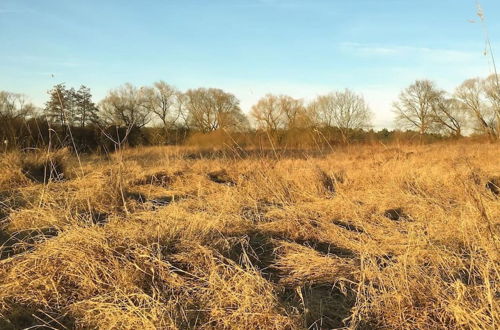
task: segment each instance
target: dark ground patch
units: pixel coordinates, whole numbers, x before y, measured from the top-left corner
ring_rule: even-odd
[[[9,208],[4,204],[0,201],[0,223],[8,218],[9,214]]]
[[[54,228],[41,228],[43,229],[31,230],[25,230],[13,233],[9,233],[4,230],[0,230],[0,260],[8,258],[18,254],[26,252],[32,250],[37,243],[44,241],[53,237],[57,236],[59,232]]]
[[[171,185],[175,180],[175,178],[167,173],[165,172],[157,172],[157,173],[146,176],[134,182],[135,185],[151,185],[163,187],[167,187]]]
[[[390,253],[384,255],[378,256],[375,257],[375,261],[379,269],[381,269],[381,270],[397,262],[396,256],[394,254]]]
[[[389,209],[384,211],[383,216],[393,221],[413,221],[413,220],[410,215],[409,215],[401,208],[392,208],[394,209]]]
[[[455,281],[457,279],[461,281],[464,284],[468,286],[473,286],[484,285],[484,280],[482,276],[481,275],[480,271],[477,270],[476,267],[471,267],[469,268],[463,268],[459,270],[456,274],[454,274],[449,282]]]
[[[335,219],[335,220],[332,221],[332,225],[333,224],[346,230],[353,232],[360,233],[364,233],[364,231],[363,229],[359,227],[344,221]]]
[[[166,206],[173,202],[181,200],[187,198],[187,196],[183,195],[167,195],[169,196],[165,196],[155,197],[149,200],[155,208],[162,207]]]
[[[75,320],[62,313],[55,313],[53,316],[48,313],[43,313],[37,308],[13,304],[10,307],[7,313],[0,317],[0,329],[5,330],[36,329],[75,329]]]
[[[96,225],[105,225],[108,221],[109,214],[93,210],[91,211],[85,211],[79,212],[78,217],[85,222],[90,223]]]
[[[26,201],[22,195],[21,195],[17,189],[11,189],[13,190],[0,191],[0,222],[7,219],[10,213],[14,210],[18,210],[26,205]]]
[[[496,176],[498,177],[494,177],[490,178],[486,184],[486,188],[490,191],[495,195],[500,195],[500,176]]]
[[[32,181],[38,183],[47,183],[53,181],[61,181],[67,179],[65,176],[65,167],[62,161],[55,159],[51,159],[46,161],[38,162],[24,162],[21,169],[23,174]]]
[[[329,174],[324,171],[320,169],[318,171],[318,176],[319,174],[320,181],[324,189],[329,193],[333,195],[336,193],[337,185],[339,184],[343,184],[346,180],[344,172],[338,172],[333,174]]]
[[[355,258],[357,254],[353,251],[342,247],[340,247],[328,242],[324,242],[314,239],[296,239],[298,240],[293,240],[294,242],[311,248],[322,254],[327,255],[334,255],[343,258]]]
[[[337,182],[334,177],[333,177],[329,175],[325,172],[321,170],[319,172],[320,181],[323,187],[327,192],[331,194],[335,194],[336,190],[336,184]]]
[[[236,182],[231,178],[225,169],[221,169],[223,170],[215,171],[211,172],[207,174],[208,178],[212,181],[216,183],[223,184],[230,186],[235,186]]]
[[[303,314],[304,329],[338,329],[348,327],[350,322],[346,319],[351,315],[351,310],[354,306],[356,301],[356,296],[354,291],[349,289],[347,294],[343,294],[339,289],[331,285],[325,284],[314,284],[300,287],[300,296],[297,290],[287,288],[279,295],[280,301],[286,306],[299,311]]]
[[[10,235],[5,231],[1,229],[0,230],[0,259],[2,259],[2,258],[4,247],[8,242],[10,238]]]
[[[184,199],[188,197],[187,195],[173,195],[157,196],[149,198],[146,195],[139,192],[128,192],[124,195],[126,199],[134,201],[140,204],[149,204],[154,209],[161,207],[167,206],[173,202],[178,201]]]
[[[125,193],[125,198],[131,200],[132,200],[138,203],[146,203],[147,199],[146,195],[143,194],[139,192],[130,192],[130,191]]]
[[[272,282],[277,283],[279,279],[277,270],[273,266],[276,260],[276,255],[273,253],[276,247],[271,238],[263,233],[256,231],[248,232],[248,236],[242,241],[232,246],[228,253],[227,257],[239,264],[242,264],[247,261],[241,259],[244,251],[246,254],[250,263],[260,271],[263,277]]]

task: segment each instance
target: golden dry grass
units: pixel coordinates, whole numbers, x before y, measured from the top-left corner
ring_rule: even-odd
[[[217,157],[202,157],[193,149],[174,147],[131,149],[107,157],[87,156],[80,163],[66,152],[30,154],[3,154],[0,163],[0,328],[13,329],[41,325],[51,328],[146,329],[302,329],[306,328],[491,329],[500,327],[499,257],[500,199],[491,188],[492,179],[500,175],[500,145],[437,144],[402,148],[356,147],[313,158],[288,156],[259,158],[217,153]],[[48,173],[58,180],[42,177]],[[39,170],[48,165],[53,171]]]

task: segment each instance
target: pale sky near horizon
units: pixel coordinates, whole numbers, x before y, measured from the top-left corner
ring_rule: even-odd
[[[488,75],[492,70],[489,58],[483,55],[485,45],[482,27],[468,20],[478,21],[475,0],[329,0],[242,0],[126,1],[0,0],[0,89],[25,94],[39,107],[47,100],[47,92],[54,84],[62,82],[75,87],[84,84],[91,88],[96,103],[110,90],[126,82],[139,86],[163,80],[183,90],[200,87],[218,87],[234,94],[240,99],[243,111],[248,112],[252,104],[267,93],[282,93],[309,100],[317,95],[348,87],[364,95],[375,115],[374,128],[392,127],[391,105],[401,90],[417,79],[428,78],[450,91],[467,78]],[[500,0],[483,0],[482,4],[494,49],[500,55]]]

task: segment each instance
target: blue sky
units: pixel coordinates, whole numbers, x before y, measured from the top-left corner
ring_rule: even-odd
[[[308,100],[319,94],[342,88],[350,88],[364,95],[375,114],[375,128],[392,127],[391,104],[396,98],[400,90],[416,79],[427,78],[434,80],[442,87],[451,90],[466,78],[488,75],[491,71],[489,60],[483,55],[484,41],[481,25],[467,20],[477,20],[474,0],[302,0],[257,0],[111,1],[0,0],[0,90],[25,93],[40,107],[47,99],[47,92],[55,83],[64,82],[69,86],[90,86],[97,102],[110,89],[127,82],[139,85],[146,85],[161,79],[182,89],[201,87],[218,87],[233,93],[240,99],[243,110],[247,112],[253,103],[268,92],[288,94]],[[483,0],[483,4],[493,44],[500,55],[500,0]]]

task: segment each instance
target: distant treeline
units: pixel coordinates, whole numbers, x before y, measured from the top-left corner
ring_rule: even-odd
[[[320,96],[308,103],[290,96],[267,94],[253,106],[248,116],[242,112],[238,100],[235,96],[220,89],[212,88],[191,89],[183,92],[162,81],[140,88],[127,84],[110,91],[105,98],[97,104],[93,102],[90,89],[83,85],[77,90],[61,84],[56,85],[48,92],[49,99],[41,110],[27,101],[25,95],[0,91],[0,137],[4,149],[19,148],[59,147],[63,146],[74,147],[84,152],[111,151],[122,146],[187,144],[208,147],[213,146],[236,145],[241,147],[284,148],[325,148],[340,144],[376,142],[411,141],[428,142],[450,138],[461,138],[466,131],[493,140],[500,140],[500,83],[496,75],[483,79],[478,78],[466,80],[452,94],[440,89],[432,82],[427,80],[417,81],[402,91],[393,107],[396,118],[396,130],[392,131],[385,129],[376,132],[371,129],[372,112],[362,96],[347,89]]]
[[[311,149],[328,149],[332,147],[345,144],[341,131],[336,128],[304,129],[295,129],[277,132],[280,138],[273,141],[267,132],[257,129],[235,132],[220,130],[206,133],[182,127],[166,131],[160,127],[136,127],[112,126],[102,127],[95,125],[89,125],[85,127],[71,126],[55,126],[43,118],[32,118],[27,120],[17,119],[5,120],[0,122],[0,136],[4,145],[2,151],[16,149],[27,150],[37,148],[58,148],[67,147],[71,149],[76,148],[80,152],[111,152],[124,146],[182,145],[197,146],[205,148],[218,147],[229,147],[270,149],[274,148]],[[383,129],[379,131],[369,130],[354,130],[349,133],[349,143],[369,143],[380,142],[384,143],[401,142],[433,142],[447,138],[437,134],[427,134],[420,136],[411,130],[406,132]]]

